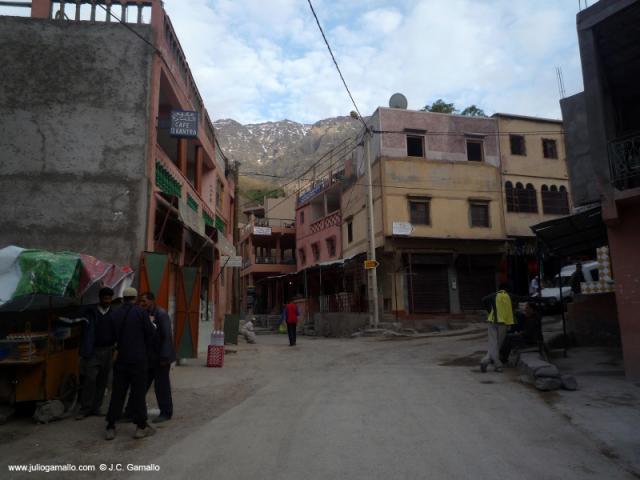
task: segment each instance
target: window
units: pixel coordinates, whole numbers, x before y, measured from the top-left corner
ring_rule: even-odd
[[[416,157],[424,157],[424,137],[417,135],[407,135],[406,139],[407,145],[407,156]]]
[[[216,196],[216,205],[219,209],[223,209],[224,191],[224,186],[221,180],[218,177],[217,181]]]
[[[298,250],[298,255],[301,266],[306,264],[306,259],[305,250],[301,248],[301,249]]]
[[[304,224],[304,212],[302,212],[304,211],[300,212],[300,223],[303,224]]]
[[[562,185],[558,190],[558,187],[554,185],[549,186],[543,184],[541,193],[542,197],[543,209],[544,214],[561,215],[565,215],[569,214],[569,206],[568,193],[566,187]]]
[[[518,155],[525,156],[526,152],[525,137],[521,135],[510,135],[510,146],[512,155]]]
[[[353,242],[353,222],[351,221],[350,220],[347,224],[347,237],[348,243],[349,243]]]
[[[335,237],[331,237],[326,240],[327,246],[327,250],[330,257],[335,257],[336,253],[336,241]]]
[[[514,188],[513,184],[510,182],[505,182],[505,189],[507,209],[508,212],[525,213],[538,213],[537,192],[532,184],[527,184],[525,188],[522,183],[518,182]]]
[[[311,245],[313,257],[315,262],[319,261],[320,257],[320,247],[319,243],[314,243]]]
[[[556,140],[550,139],[542,139],[543,152],[544,158],[554,159],[558,158],[557,148],[557,144]]]
[[[490,227],[489,210],[489,203],[484,201],[470,201],[470,219],[472,227],[483,227],[487,228]]]
[[[430,203],[429,199],[411,199],[409,202],[410,218],[410,222],[415,225],[430,225]]]
[[[468,161],[474,161],[481,162],[484,160],[483,155],[483,142],[480,140],[466,140],[467,152],[467,157]]]

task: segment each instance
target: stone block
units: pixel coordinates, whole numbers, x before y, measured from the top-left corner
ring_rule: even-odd
[[[544,377],[540,377],[535,380],[535,386],[538,390],[543,391],[551,391],[556,390],[561,388],[563,384],[562,380],[560,378]]]
[[[534,373],[536,378],[545,377],[551,377],[556,378],[560,376],[560,372],[556,366],[551,364],[546,365],[536,369]]]

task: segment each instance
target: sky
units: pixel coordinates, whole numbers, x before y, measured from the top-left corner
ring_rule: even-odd
[[[562,67],[567,96],[582,91],[582,84],[575,21],[579,6],[577,0],[312,0],[348,84],[362,113],[369,116],[378,106],[387,106],[390,95],[399,91],[407,97],[410,109],[418,109],[440,98],[453,103],[460,109],[475,103],[489,114],[497,112],[560,118],[559,95],[555,66]],[[210,116],[214,119],[232,118],[244,124],[287,119],[310,124],[323,118],[348,114],[353,108],[320,35],[306,0],[164,0]]]

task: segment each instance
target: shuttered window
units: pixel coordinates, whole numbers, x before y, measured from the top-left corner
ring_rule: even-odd
[[[487,202],[471,201],[469,206],[470,210],[470,222],[472,227],[483,227],[487,228],[490,227],[489,208],[489,203]]]
[[[414,225],[430,225],[430,203],[428,199],[416,199],[414,200],[409,200],[410,222]]]

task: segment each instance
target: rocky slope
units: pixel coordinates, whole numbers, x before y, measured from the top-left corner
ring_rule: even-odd
[[[361,128],[360,122],[349,117],[337,117],[322,120],[311,125],[298,123],[288,120],[243,125],[231,119],[225,119],[214,122],[220,145],[229,158],[241,162],[241,172],[257,172],[265,174],[290,176],[300,173],[322,155],[347,138],[356,136]]]

